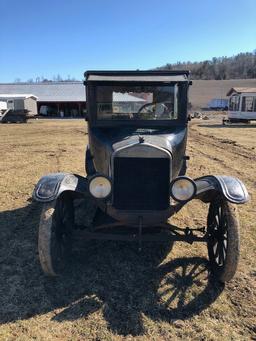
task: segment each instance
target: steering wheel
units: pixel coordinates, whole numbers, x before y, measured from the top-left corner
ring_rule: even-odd
[[[150,106],[155,107],[155,110],[152,108],[151,112],[156,114],[161,115],[166,111],[164,110],[168,110],[168,107],[163,103],[158,103],[150,102],[152,103],[147,103],[142,106],[138,111],[138,114],[140,114],[145,108]],[[157,110],[158,111],[159,111],[159,107],[157,108],[157,106],[162,106],[161,107],[161,112],[160,112],[156,112],[156,108]]]

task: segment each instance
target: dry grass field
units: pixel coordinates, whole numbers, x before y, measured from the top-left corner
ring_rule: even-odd
[[[256,154],[255,144],[256,126],[221,126],[220,121],[192,121],[187,152],[191,157],[188,174],[193,177],[209,174],[225,174],[239,177],[246,183],[252,199],[248,204],[239,207],[241,226],[241,255],[239,269],[235,278],[224,286],[214,282],[208,274],[206,245],[190,245],[177,243],[173,245],[145,244],[140,253],[136,244],[120,242],[93,242],[83,241],[75,251],[71,273],[55,279],[46,278],[40,268],[37,250],[37,229],[41,206],[31,202],[31,194],[36,181],[45,173],[63,171],[84,174],[84,151],[87,140],[85,123],[81,120],[40,120],[22,124],[0,125],[1,149],[0,174],[0,262],[1,266],[0,285],[0,340],[175,340],[256,340],[256,235],[255,212],[256,184],[255,176]],[[206,223],[207,206],[195,201],[184,208],[172,221],[182,226],[200,226]]]
[[[207,103],[214,98],[229,98],[225,96],[229,90],[233,87],[256,87],[256,79],[233,79],[229,80],[193,80],[193,84],[189,91],[190,95],[190,102],[192,103],[193,109],[198,109],[207,107]]]

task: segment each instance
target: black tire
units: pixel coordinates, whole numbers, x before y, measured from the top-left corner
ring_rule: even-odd
[[[239,260],[240,246],[239,220],[236,206],[230,203],[225,199],[221,197],[216,197],[210,204],[207,222],[208,243],[207,243],[210,266],[214,276],[223,283],[232,279],[236,272]]]
[[[45,203],[42,209],[39,226],[38,245],[39,257],[42,269],[46,275],[52,276],[56,276],[62,273],[67,267],[71,257],[72,241],[72,232],[74,224],[73,201],[68,195],[64,195],[57,199],[49,203]]]

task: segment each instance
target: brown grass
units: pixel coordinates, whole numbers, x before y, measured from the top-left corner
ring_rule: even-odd
[[[64,120],[39,120],[23,125],[0,125],[1,146],[0,181],[1,200],[0,209],[1,244],[0,249],[1,270],[0,283],[0,340],[173,340],[177,339],[192,340],[246,340],[255,338],[255,315],[256,275],[255,260],[256,248],[255,237],[256,233],[254,200],[256,195],[255,184],[255,151],[254,146],[256,126],[248,127],[223,127],[212,121],[192,121],[187,154],[191,156],[189,175],[194,177],[206,174],[228,174],[240,177],[246,184],[251,195],[251,202],[239,207],[241,222],[241,258],[238,272],[235,278],[224,287],[212,281],[208,276],[206,245],[187,244],[163,245],[145,244],[140,254],[136,244],[113,242],[82,242],[75,251],[71,273],[53,280],[45,277],[40,269],[37,251],[37,230],[40,207],[30,201],[33,186],[42,175],[51,172],[65,171],[84,174],[84,151],[87,140],[84,121]],[[182,226],[205,225],[207,207],[199,202],[192,202],[172,220]]]
[[[233,87],[256,87],[256,79],[236,79],[234,80],[194,80],[192,85],[189,90],[190,96],[190,100],[192,104],[194,109],[198,109],[202,107],[207,107],[207,103],[214,98],[227,98],[226,95],[229,90]]]

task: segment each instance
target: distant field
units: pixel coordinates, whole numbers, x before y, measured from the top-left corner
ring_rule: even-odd
[[[189,99],[192,104],[194,109],[198,109],[202,107],[206,107],[209,101],[214,98],[227,98],[226,95],[229,89],[233,87],[256,87],[256,79],[237,79],[235,80],[193,80],[193,84],[190,88],[190,99]]]
[[[122,242],[90,242],[81,240],[81,245],[75,250],[71,273],[55,279],[46,279],[40,268],[37,249],[37,232],[41,205],[31,203],[31,193],[36,182],[44,173],[64,171],[84,174],[84,151],[87,140],[85,121],[81,120],[39,120],[23,124],[0,124],[1,148],[0,175],[0,262],[1,266],[0,283],[0,340],[13,341],[45,340],[49,341],[129,340],[154,341],[185,340],[255,340],[256,330],[256,248],[255,203],[256,193],[255,170],[256,154],[255,143],[256,125],[244,126],[222,126],[220,121],[192,120],[188,143],[189,167],[188,176],[195,177],[208,174],[223,174],[237,176],[245,182],[252,199],[248,204],[239,206],[241,225],[241,256],[238,273],[232,281],[224,286],[212,281],[208,274],[206,245],[190,245],[178,243],[173,245],[144,244],[141,254],[137,245]],[[186,206],[172,221],[180,226],[201,226],[206,224],[207,206],[195,201]]]

